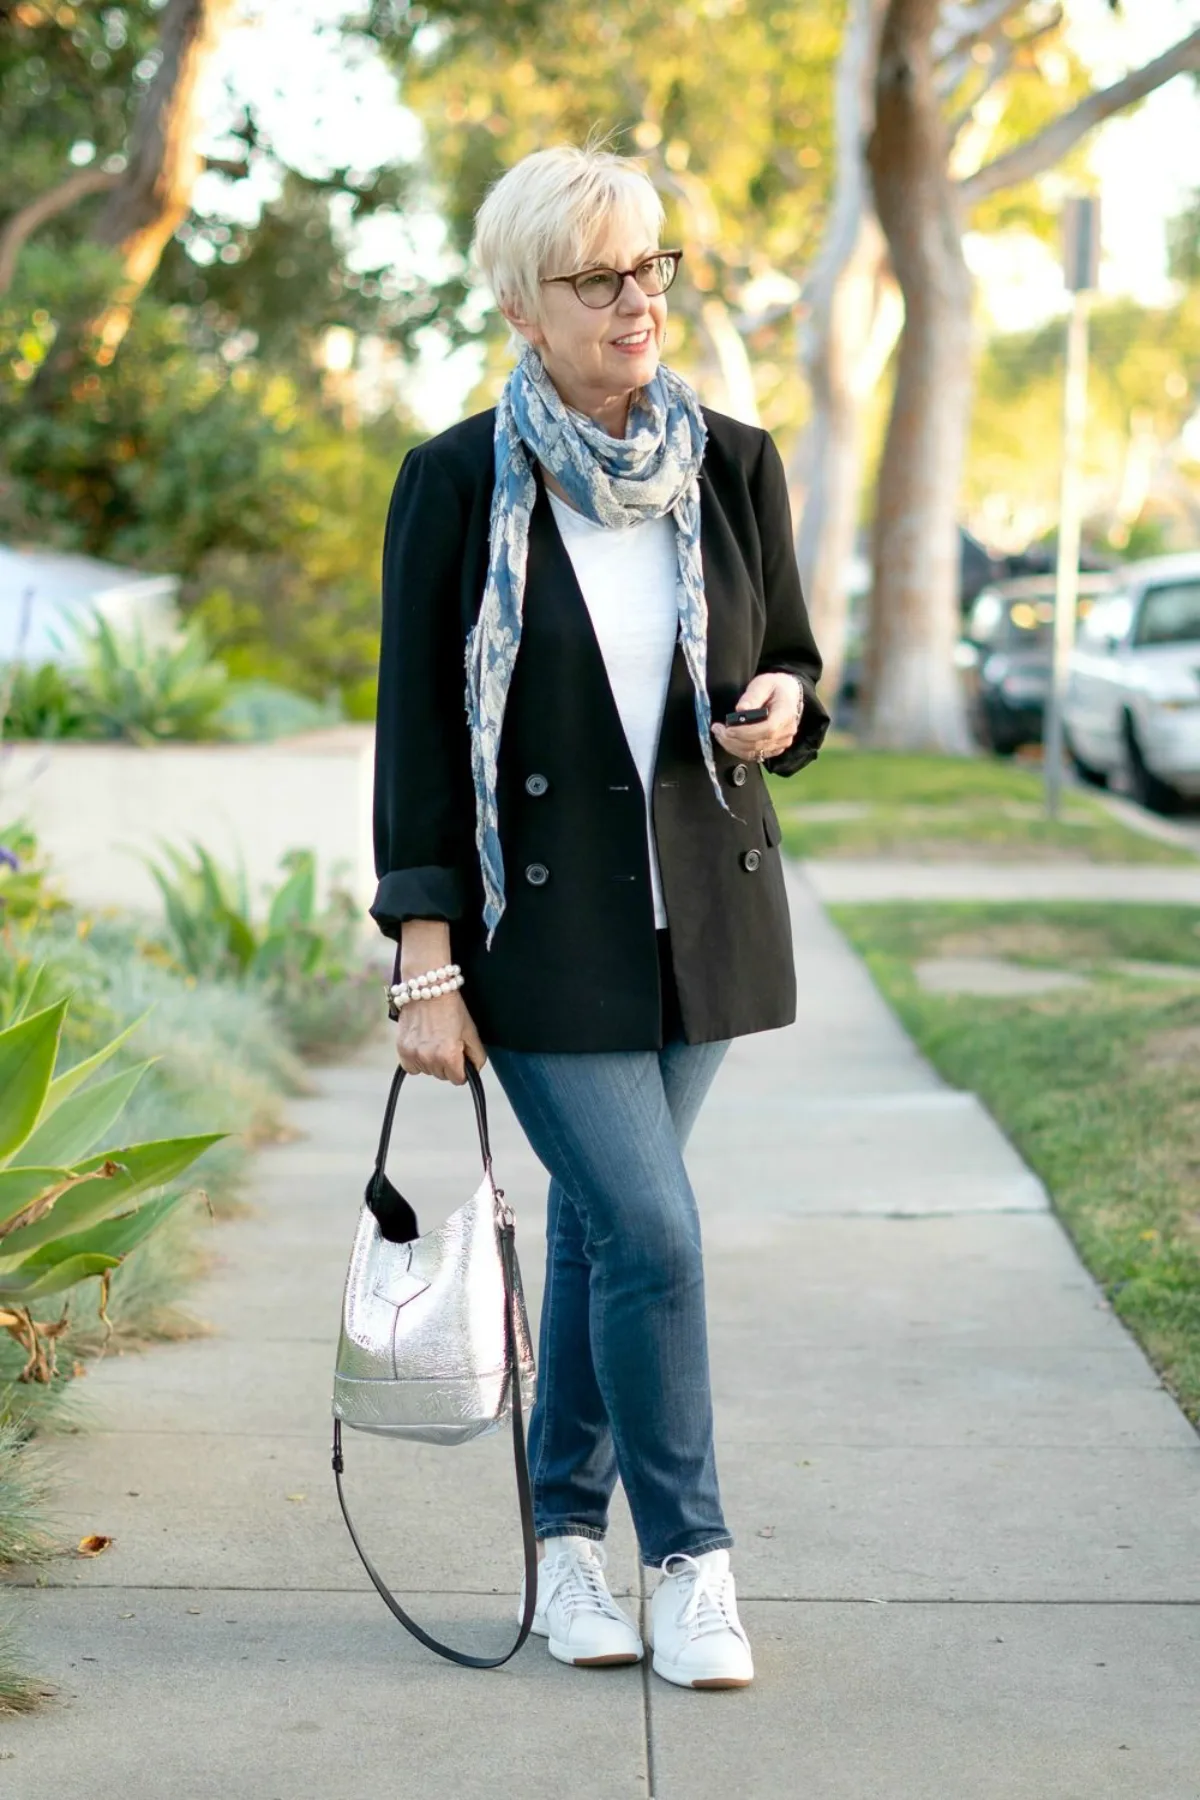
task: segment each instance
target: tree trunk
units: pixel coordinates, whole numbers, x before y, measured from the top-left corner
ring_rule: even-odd
[[[821,686],[827,704],[833,705],[840,685],[848,630],[847,570],[853,554],[862,484],[862,423],[865,404],[877,385],[900,330],[903,316],[899,293],[890,277],[885,241],[872,211],[863,214],[852,250],[810,317],[809,377],[813,409],[803,442],[807,478],[795,543],[801,578],[824,668]]]
[[[971,283],[962,250],[959,195],[948,173],[947,133],[936,95],[930,40],[938,18],[940,0],[891,0],[883,29],[876,88],[876,120],[867,151],[876,206],[906,305],[895,391],[878,484],[873,542],[874,573],[863,732],[868,742],[891,747],[961,752],[969,748],[964,706],[952,655],[959,633],[959,541],[957,517],[971,402]]]
[[[57,396],[84,356],[104,366],[112,361],[129,326],[135,303],[152,277],[168,242],[189,212],[196,177],[203,165],[195,147],[200,124],[197,105],[199,84],[234,0],[165,0],[159,44],[160,62],[146,89],[132,127],[126,165],[111,190],[94,226],[93,239],[116,253],[121,268],[117,283],[99,315],[62,321],[54,349],[33,385],[33,396],[45,401]]]
[[[871,124],[880,25],[886,0],[851,0],[836,77],[837,178],[828,227],[804,296],[806,314],[799,341],[811,397],[812,415],[793,458],[790,486],[803,500],[797,507],[796,551],[808,607],[824,665],[822,689],[827,705],[835,704],[844,665],[848,618],[847,569],[853,550],[861,485],[861,415],[899,328],[898,299],[886,273],[886,247],[873,212],[862,148]]]
[[[121,285],[95,327],[100,346],[98,361],[110,362],[127,330],[134,304],[156,270],[165,247],[187,215],[201,162],[195,146],[198,132],[197,97],[199,84],[233,0],[166,0],[160,41],[161,61],[147,89],[132,131],[128,161],[121,184],[112,191],[95,229],[98,241],[117,250],[124,268]]]
[[[699,309],[699,322],[712,352],[721,392],[715,403],[719,409],[746,424],[757,426],[761,424],[752,364],[743,339],[725,302],[710,294],[704,297]]]

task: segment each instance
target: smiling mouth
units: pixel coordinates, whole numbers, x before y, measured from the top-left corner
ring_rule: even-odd
[[[652,331],[648,328],[640,332],[629,334],[615,340],[611,340],[613,347],[634,348],[644,347],[650,340],[652,335]]]

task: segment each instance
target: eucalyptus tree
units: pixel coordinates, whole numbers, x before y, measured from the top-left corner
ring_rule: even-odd
[[[1088,92],[1031,131],[1015,130],[1001,148],[964,176],[954,169],[954,145],[963,121],[993,79],[988,61],[1003,62],[1006,47],[1059,28],[1063,13],[1039,0],[979,0],[950,7],[942,0],[887,0],[876,68],[873,125],[866,152],[874,201],[905,306],[892,403],[875,498],[872,601],[867,664],[866,735],[880,745],[961,750],[968,740],[952,653],[959,629],[957,520],[971,407],[972,285],[962,244],[965,221],[982,202],[1019,189],[1062,161],[1095,126],[1184,71],[1200,69],[1200,30],[1191,31],[1168,50],[1107,87]],[[958,65],[967,97],[938,78],[947,60]],[[994,45],[993,57],[975,58],[976,47]]]

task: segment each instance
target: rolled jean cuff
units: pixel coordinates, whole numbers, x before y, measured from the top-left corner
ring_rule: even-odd
[[[539,1541],[559,1536],[574,1536],[584,1538],[594,1542],[603,1542],[607,1529],[593,1525],[567,1521],[562,1523],[543,1525],[535,1522],[535,1536]]]
[[[643,1552],[641,1558],[643,1566],[650,1569],[659,1570],[664,1562],[675,1556],[698,1557],[716,1549],[732,1549],[735,1541],[732,1535],[727,1532],[720,1534],[711,1534],[682,1548],[676,1547],[657,1557],[652,1557]]]

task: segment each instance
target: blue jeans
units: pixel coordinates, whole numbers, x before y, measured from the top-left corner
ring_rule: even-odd
[[[577,1535],[597,1540],[605,1536],[610,1498],[619,1474],[630,1506],[643,1562],[653,1568],[674,1553],[696,1554],[733,1544],[722,1514],[715,1464],[699,1217],[681,1152],[729,1041],[690,1045],[679,1039],[654,1052],[533,1053],[489,1046],[489,1058],[534,1152],[550,1174],[547,1273],[539,1336],[538,1393],[530,1424],[529,1445],[537,1536]]]

